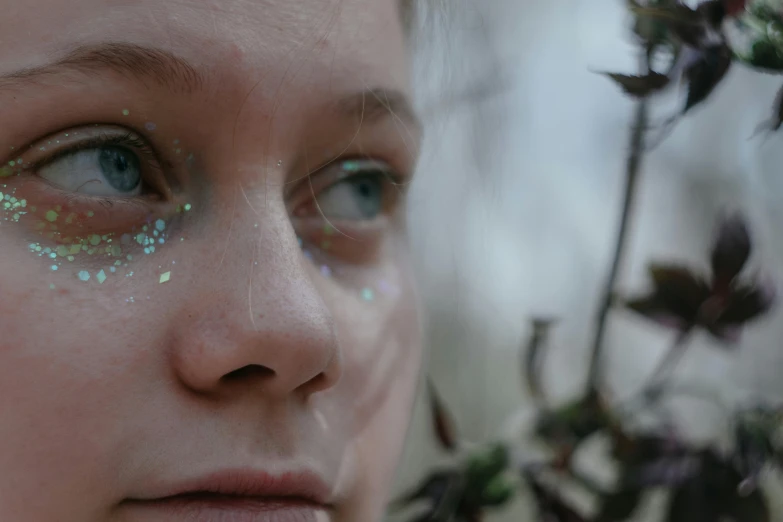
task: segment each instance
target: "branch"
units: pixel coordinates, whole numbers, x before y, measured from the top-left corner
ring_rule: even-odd
[[[637,102],[630,140],[630,152],[627,159],[625,190],[619,228],[616,240],[611,267],[604,287],[599,310],[596,320],[596,327],[592,347],[588,378],[588,394],[597,393],[601,379],[600,372],[600,364],[603,351],[604,339],[608,315],[612,305],[612,298],[627,239],[630,219],[632,213],[641,165],[645,149],[644,138],[648,123],[648,102],[646,98],[642,98]],[[646,58],[642,58],[642,74],[650,70]]]

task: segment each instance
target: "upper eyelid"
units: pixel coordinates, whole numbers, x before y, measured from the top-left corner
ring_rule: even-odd
[[[148,159],[155,159],[160,167],[155,150],[149,143],[134,132],[126,129],[124,134],[111,134],[107,132],[91,136],[83,140],[78,141],[73,144],[30,164],[25,165],[24,169],[37,169],[54,162],[64,157],[86,150],[103,146],[118,145],[126,144],[131,141],[140,140],[142,145],[134,144],[135,149],[142,153]],[[36,145],[44,141],[52,141],[44,138],[30,145],[27,151],[35,149]],[[27,153],[21,153],[23,157]]]
[[[62,158],[87,150],[104,146],[126,146],[135,152],[140,153],[141,159],[150,169],[161,174],[153,179],[148,179],[153,176],[146,176],[145,181],[148,185],[159,192],[165,199],[173,198],[172,182],[177,183],[166,172],[172,165],[162,160],[155,146],[138,131],[116,125],[107,124],[104,129],[100,129],[100,124],[92,124],[70,129],[65,129],[34,141],[21,155],[22,159],[31,154],[42,143],[50,143],[65,134],[73,143],[58,145],[62,149],[48,154],[39,160],[24,163],[22,171],[35,171],[51,164]],[[85,137],[80,139],[74,138],[81,132],[85,132]]]

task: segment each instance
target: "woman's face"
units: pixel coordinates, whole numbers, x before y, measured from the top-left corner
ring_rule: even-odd
[[[402,195],[413,167],[419,132],[407,102],[406,54],[395,0],[331,0],[4,0],[0,29],[0,161],[0,271],[0,519],[18,522],[130,522],[371,521],[380,517],[406,429],[420,359],[419,326],[401,222]]]

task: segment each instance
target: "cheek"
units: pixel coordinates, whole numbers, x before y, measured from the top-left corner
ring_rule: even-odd
[[[139,381],[140,367],[153,368],[140,350],[120,349],[129,346],[138,346],[146,341],[133,333],[128,316],[120,309],[100,300],[98,293],[86,295],[78,290],[52,291],[40,284],[29,267],[16,277],[0,273],[0,290],[3,296],[0,308],[0,408],[4,420],[0,424],[0,500],[5,518],[23,520],[66,520],[59,514],[67,513],[79,520],[94,520],[100,502],[84,502],[85,498],[104,499],[113,495],[112,488],[122,467],[123,453],[116,442],[124,439],[122,431],[134,408],[133,399],[145,384]],[[42,490],[47,492],[47,502],[36,501]],[[19,519],[9,514],[19,511]],[[0,269],[9,269],[3,262]]]
[[[352,501],[346,508],[345,520],[361,522],[379,520],[387,500],[401,452],[410,419],[422,357],[421,324],[417,305],[411,284],[406,282],[397,300],[386,309],[382,300],[373,304],[364,304],[363,311],[355,310],[352,317],[342,317],[345,330],[351,324],[352,337],[350,346],[346,346],[343,380],[335,392],[340,394],[341,409],[354,413],[348,462],[343,463]]]

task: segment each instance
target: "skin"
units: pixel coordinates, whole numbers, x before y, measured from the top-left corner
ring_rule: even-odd
[[[366,522],[381,518],[409,419],[421,354],[419,320],[401,219],[403,198],[390,196],[382,214],[373,220],[343,219],[332,205],[320,213],[313,203],[335,181],[322,166],[359,156],[377,159],[406,181],[414,166],[419,132],[402,99],[409,90],[404,39],[393,0],[131,0],[33,0],[33,4],[5,0],[0,25],[0,75],[43,66],[66,56],[75,48],[112,42],[160,49],[190,63],[200,82],[190,87],[98,64],[0,80],[0,149],[6,163],[25,155],[24,165],[48,159],[37,145],[85,125],[130,128],[156,149],[163,167],[164,195],[133,206],[117,200],[68,199],[68,191],[42,179],[35,168],[14,171],[3,190],[40,207],[38,215],[0,221],[0,293],[0,470],[0,519],[21,522],[138,522],[150,520],[127,499],[154,497],[170,485],[218,470],[254,469],[276,474],[308,467],[324,478],[333,489],[327,520]],[[96,282],[97,269],[112,266],[110,261],[81,254],[52,271],[52,261],[31,252],[27,245],[58,246],[34,227],[43,210],[58,205],[79,214],[69,234],[135,232],[150,216],[166,220],[168,240],[149,256],[136,244],[123,251],[123,265],[103,283]],[[341,102],[368,87],[397,92],[391,112],[369,94],[365,106]],[[189,213],[171,210],[185,203],[193,205]],[[93,274],[87,283],[78,279],[80,270]],[[100,220],[85,218],[86,211],[100,212]],[[162,272],[170,271],[170,281],[160,283]],[[364,288],[376,289],[370,301]]]

